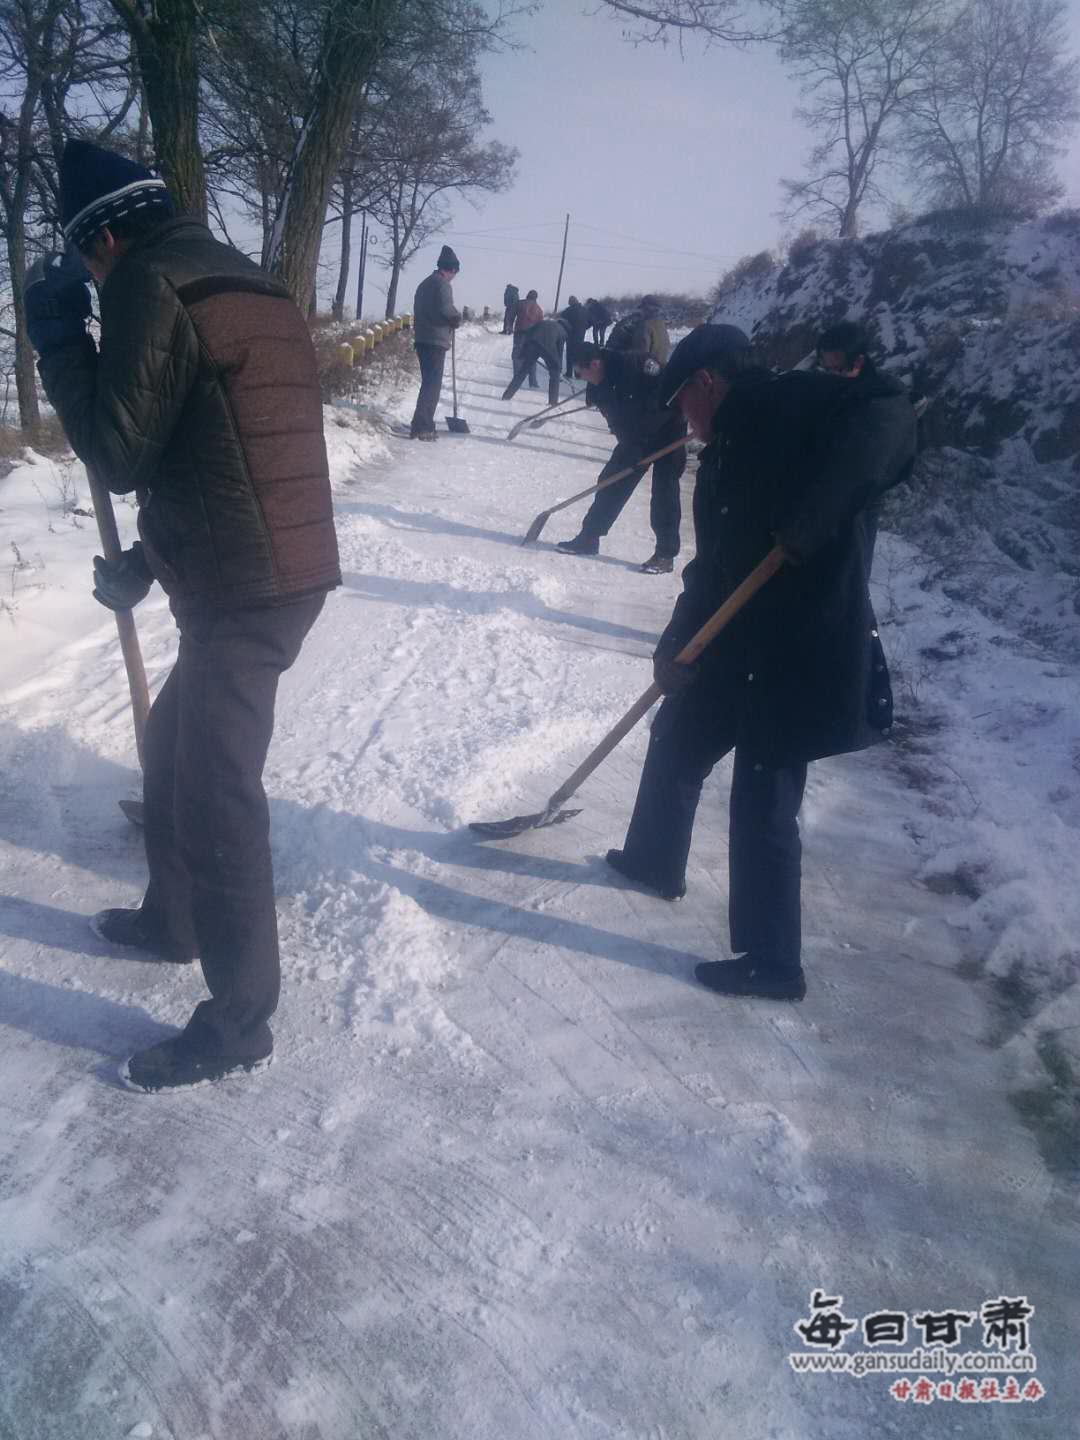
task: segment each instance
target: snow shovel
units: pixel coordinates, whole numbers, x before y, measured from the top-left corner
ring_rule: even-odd
[[[114,612],[131,698],[138,763],[143,766],[145,728],[150,705],[148,686],[134,619],[133,612],[129,609]],[[111,497],[106,487],[91,468],[87,466],[87,478],[101,544],[106,560],[116,561],[122,553]],[[136,824],[142,824],[142,806],[140,802],[122,800],[118,802],[125,815]]]
[[[658,700],[662,692],[654,682],[642,695],[563,784],[551,795],[542,811],[496,822],[469,822],[469,828],[484,839],[509,839],[531,829],[562,823],[580,814],[580,810],[565,810],[560,808]],[[781,546],[775,546],[674,658],[687,665],[696,660],[711,641],[785,562]]]
[[[511,441],[525,428],[543,417],[548,416],[564,404],[580,397],[583,391],[579,390],[538,412],[534,415],[525,418],[515,424],[507,434],[507,439]]]
[[[563,411],[553,415],[543,416],[527,421],[527,428],[540,428],[551,420],[560,420],[571,415],[582,412],[589,408],[588,406],[579,406],[569,410]]]
[[[451,353],[453,397],[453,417],[446,417],[447,429],[453,434],[470,434],[469,427],[466,421],[458,416],[458,403],[456,381],[456,347],[455,343],[456,331],[451,331]]]
[[[626,468],[538,514],[532,522],[521,543],[528,544],[537,540],[548,520],[553,514],[605,488],[626,478],[636,469],[643,467],[683,446],[687,443],[687,437],[683,436],[658,451],[644,457],[634,465]]]

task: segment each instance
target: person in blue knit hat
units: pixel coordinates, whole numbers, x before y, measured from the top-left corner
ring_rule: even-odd
[[[83,140],[71,140],[62,154],[59,185],[66,253],[38,259],[25,280],[26,322],[44,386],[75,452],[115,494],[137,493],[140,540],[113,562],[95,557],[94,596],[112,610],[130,609],[158,582],[167,593],[179,630],[179,657],[151,707],[144,742],[144,815],[149,884],[138,908],[103,910],[91,923],[108,944],[160,962],[185,963],[199,957],[209,992],[181,1033],[129,1057],[120,1074],[129,1086],[146,1092],[173,1089],[262,1068],[273,1052],[269,1020],[279,1002],[280,972],[267,802],[262,780],[280,674],[294,662],[330,588],[340,583],[316,360],[306,321],[284,287],[190,216],[176,216],[165,183],[140,164]],[[90,276],[100,293],[100,349],[87,332]]]

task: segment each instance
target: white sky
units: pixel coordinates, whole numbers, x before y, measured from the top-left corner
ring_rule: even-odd
[[[565,214],[572,215],[562,297],[654,289],[702,293],[740,256],[775,245],[781,233],[779,178],[799,175],[810,137],[793,115],[799,94],[769,50],[706,49],[691,36],[683,46],[631,45],[622,39],[622,25],[605,12],[584,14],[582,0],[549,0],[537,14],[519,22],[517,33],[527,48],[485,60],[485,97],[495,122],[486,134],[521,150],[517,182],[508,194],[484,199],[481,209],[457,200],[451,225],[405,269],[397,308],[410,308],[415,285],[430,271],[443,239],[451,242],[463,265],[454,288],[458,304],[499,306],[505,283],[537,289],[546,308],[553,303]],[[380,314],[385,290],[385,271],[369,262],[364,311]],[[1080,144],[1061,167],[1073,203],[1080,203]],[[1073,12],[1073,38],[1080,45],[1080,14]],[[325,293],[333,284],[328,270],[320,287]]]

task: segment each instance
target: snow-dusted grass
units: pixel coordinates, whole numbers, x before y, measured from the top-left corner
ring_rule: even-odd
[[[1075,1423],[1074,1150],[1067,1117],[1075,1094],[1080,712],[1076,656],[1041,649],[908,538],[882,536],[875,576],[884,637],[897,671],[899,721],[894,745],[813,767],[804,810],[806,1002],[797,1008],[723,1002],[693,985],[694,960],[725,954],[726,764],[706,789],[685,902],[669,906],[613,881],[599,857],[622,837],[647,737],[639,728],[585,786],[579,820],[496,847],[474,844],[463,822],[536,808],[649,680],[648,653],[677,593],[677,577],[642,577],[633,566],[651,551],[645,491],[636,495],[595,563],[553,551],[578,516],[557,516],[536,548],[517,544],[534,513],[589,483],[610,443],[592,415],[502,441],[510,422],[544,402],[526,390],[503,406],[510,342],[475,326],[461,335],[458,378],[472,436],[422,447],[387,436],[386,420],[408,417],[414,392],[385,385],[363,412],[326,409],[345,580],[283,687],[268,772],[285,973],[274,1066],[260,1078],[183,1096],[135,1097],[114,1084],[117,1059],[184,1020],[202,991],[197,967],[160,967],[109,954],[84,923],[97,908],[137,900],[144,874],[139,845],[114,803],[138,786],[113,620],[88,597],[95,533],[51,463],[31,461],[0,483],[0,555],[15,547],[36,568],[0,574],[11,602],[0,614],[0,1031],[0,1436],[93,1440],[136,1434],[156,1440],[662,1440],[862,1440],[875,1435],[1067,1436]],[[976,1309],[986,1298],[1028,1295],[1044,1399],[1036,1404],[903,1405],[888,1395],[889,1377],[793,1376],[785,1360],[816,1287],[844,1296],[844,1311]],[[136,612],[153,684],[165,674],[176,640],[166,606],[155,594]],[[1025,615],[1040,576],[1017,574]]]

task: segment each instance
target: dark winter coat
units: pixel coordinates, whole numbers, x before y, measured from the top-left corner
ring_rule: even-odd
[[[641,454],[660,448],[685,430],[681,417],[662,405],[659,368],[644,355],[607,351],[603,351],[604,379],[600,384],[586,386],[586,404],[598,409],[605,419],[611,432],[620,443],[641,447]]]
[[[694,504],[697,555],[684,571],[684,589],[656,653],[673,656],[778,540],[804,557],[800,565],[784,565],[703,654],[699,679],[685,693],[690,703],[707,706],[719,732],[739,734],[739,743],[756,762],[777,767],[864,748],[887,734],[892,722],[892,698],[887,669],[867,586],[864,508],[905,475],[914,452],[914,418],[909,399],[902,393],[869,394],[842,378],[798,371],[780,376],[755,371],[737,378],[717,415],[715,436],[700,457]]]
[[[418,345],[434,345],[446,350],[450,347],[452,331],[460,324],[461,315],[454,305],[451,284],[435,270],[416,288],[413,315],[414,343]]]
[[[579,343],[583,340],[590,323],[586,307],[579,302],[574,302],[566,307],[563,311],[559,312],[559,316],[566,324],[571,344]]]
[[[45,388],[75,451],[116,494],[140,491],[139,529],[150,568],[179,606],[193,602],[219,608],[267,604],[340,584],[316,359],[306,322],[282,285],[189,217],[169,221],[130,246],[100,290],[101,350],[88,338],[42,357],[39,367]]]
[[[600,302],[594,300],[585,305],[589,324],[602,329],[611,324],[611,315],[607,308]]]
[[[519,292],[518,287],[508,284],[504,290],[503,303],[504,307],[516,306],[519,301]]]
[[[567,339],[568,327],[560,317],[548,317],[531,327],[523,338],[521,353],[523,363],[534,364],[538,359],[543,361],[547,369],[561,369],[563,351]]]

